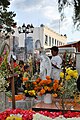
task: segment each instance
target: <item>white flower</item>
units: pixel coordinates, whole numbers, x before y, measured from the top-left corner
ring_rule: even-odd
[[[0,92],[6,91],[6,87],[10,86],[9,85],[5,79],[3,78],[1,74],[0,75]]]

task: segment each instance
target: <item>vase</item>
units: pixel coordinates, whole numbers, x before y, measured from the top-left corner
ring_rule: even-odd
[[[44,100],[43,98],[44,103],[50,104],[51,102],[52,104],[52,94],[48,93],[44,95]]]

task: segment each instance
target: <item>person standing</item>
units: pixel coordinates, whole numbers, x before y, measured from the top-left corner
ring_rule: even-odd
[[[59,50],[57,46],[52,46],[54,47],[50,48],[52,56],[51,61],[52,67],[51,74],[51,78],[54,80],[60,80],[60,74],[61,70],[62,60],[60,56],[59,57],[58,52]]]

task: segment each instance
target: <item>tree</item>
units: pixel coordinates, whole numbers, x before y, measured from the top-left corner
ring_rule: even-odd
[[[73,1],[69,0],[58,0],[58,7],[59,11],[64,19],[64,8],[69,6],[73,6],[74,9],[72,10],[74,11],[73,16],[73,22],[76,27],[77,25],[77,29],[80,29],[80,0],[71,0]]]
[[[7,32],[10,32],[11,31],[11,27],[17,26],[16,25],[16,21],[15,23],[13,18],[17,15],[13,12],[11,11],[8,12],[7,9],[8,8],[10,4],[10,0],[0,0],[0,29],[2,30],[3,27]],[[4,26],[5,26],[5,27],[4,28]]]

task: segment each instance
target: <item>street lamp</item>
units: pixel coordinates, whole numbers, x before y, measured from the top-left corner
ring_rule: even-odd
[[[18,29],[19,35],[21,33],[25,33],[25,61],[27,57],[27,41],[26,43],[27,34],[32,33],[33,33],[33,30],[34,28],[32,24],[28,24],[26,27],[24,23],[21,28],[19,25]]]

